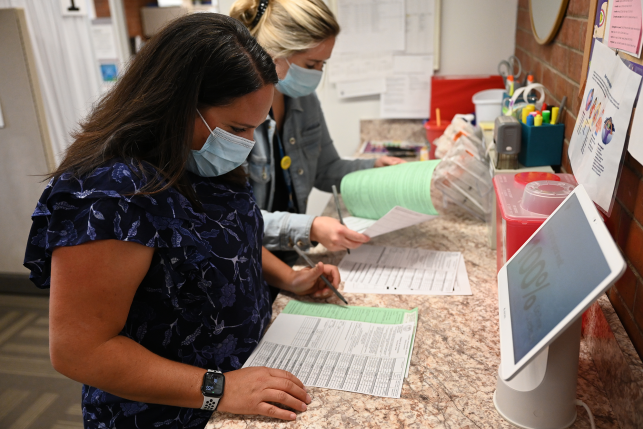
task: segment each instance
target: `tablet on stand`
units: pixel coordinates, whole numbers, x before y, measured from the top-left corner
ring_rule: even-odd
[[[574,422],[576,417],[576,392],[582,313],[621,276],[625,269],[625,262],[584,187],[580,185],[569,195],[534,234],[499,271],[498,278],[501,360],[494,403],[501,416],[516,426],[526,428],[566,428]]]

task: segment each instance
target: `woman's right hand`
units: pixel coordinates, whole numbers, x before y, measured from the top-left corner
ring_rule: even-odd
[[[329,251],[337,251],[344,250],[348,248],[353,249],[358,247],[370,240],[368,236],[354,231],[343,225],[335,218],[321,216],[314,219],[312,225],[310,235],[311,241],[321,242]]]
[[[307,394],[302,382],[292,374],[284,370],[261,367],[250,367],[225,373],[225,382],[224,393],[217,408],[218,411],[236,414],[260,415],[287,420],[296,420],[296,414],[291,411],[283,409],[267,402],[273,402],[282,404],[295,410],[306,411],[308,405],[311,401],[311,397]]]

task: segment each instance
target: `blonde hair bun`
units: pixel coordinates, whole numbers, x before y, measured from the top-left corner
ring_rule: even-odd
[[[295,53],[307,50],[316,46],[323,41],[338,34],[341,29],[334,15],[322,0],[236,0],[230,11],[230,16],[242,22],[265,50],[274,58],[288,57]]]

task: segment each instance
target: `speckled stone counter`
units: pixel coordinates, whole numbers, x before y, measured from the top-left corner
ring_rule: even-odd
[[[495,410],[492,399],[496,384],[496,373],[500,361],[497,306],[495,253],[486,244],[486,225],[469,217],[457,207],[451,206],[438,219],[372,239],[372,244],[463,252],[473,296],[418,296],[346,294],[349,304],[372,307],[419,308],[419,321],[409,375],[404,384],[400,400],[319,388],[308,388],[313,399],[306,412],[299,413],[296,422],[283,422],[268,418],[214,413],[207,428],[378,428],[512,428]],[[618,424],[585,341],[581,345],[577,396],[588,404],[594,414],[598,428],[619,428]],[[338,264],[344,252],[331,253],[319,246],[311,251],[313,259]],[[577,407],[578,417],[572,428],[589,428],[589,421],[584,409]],[[273,317],[277,316],[293,296],[280,294],[273,308]],[[337,216],[332,198],[323,215]],[[334,296],[328,302],[338,302]]]

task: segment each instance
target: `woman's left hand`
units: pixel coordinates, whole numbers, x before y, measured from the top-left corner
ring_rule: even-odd
[[[289,290],[298,295],[310,295],[315,298],[329,298],[333,293],[327,286],[320,276],[322,273],[336,289],[340,282],[340,277],[338,267],[320,262],[313,268],[305,268],[301,270],[292,272]]]
[[[406,163],[406,161],[400,158],[388,156],[380,156],[376,161],[374,166],[375,168],[380,167],[395,165],[403,163]]]

